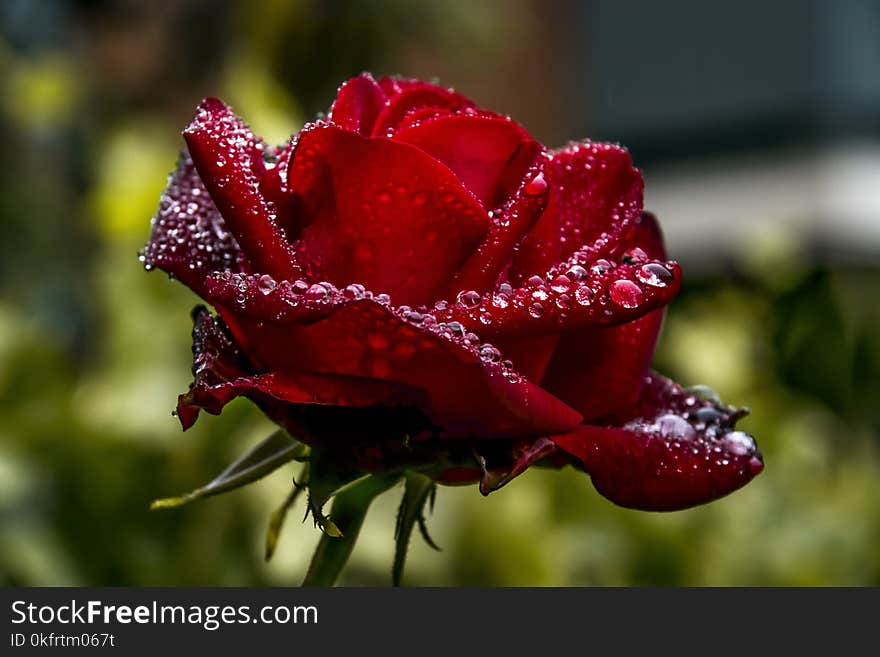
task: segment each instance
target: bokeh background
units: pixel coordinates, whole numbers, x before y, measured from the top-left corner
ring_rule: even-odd
[[[119,2],[2,0],[0,15],[0,583],[25,585],[194,585],[297,584],[319,534],[293,510],[274,560],[263,563],[263,535],[270,514],[288,491],[292,469],[283,469],[251,487],[170,511],[148,512],[150,499],[183,492],[208,480],[272,428],[248,402],[236,401],[220,418],[207,416],[184,435],[169,411],[190,380],[190,310],[196,297],[158,273],[144,274],[136,256],[181,143],[180,132],[202,96],[221,95],[270,142],[279,143],[329,104],[340,81],[363,70],[441,80],[489,107],[510,114],[550,146],[586,136],[623,142],[645,172],[647,205],[663,220],[671,253],[684,265],[685,286],[670,310],[656,359],[657,367],[686,384],[708,384],[730,403],[752,407],[742,426],[756,435],[766,457],[766,472],[742,491],[705,507],[665,515],[620,510],[599,496],[582,473],[533,470],[485,500],[473,488],[441,488],[430,526],[443,551],[436,554],[414,537],[405,582],[426,585],[864,585],[880,583],[880,7],[870,0],[846,2],[741,0],[735,3],[528,0],[244,1]],[[388,584],[397,493],[388,493],[374,507],[342,583]]]

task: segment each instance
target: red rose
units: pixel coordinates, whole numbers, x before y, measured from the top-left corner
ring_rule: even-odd
[[[680,266],[667,260],[656,219],[642,210],[643,181],[625,149],[613,144],[582,142],[549,152],[511,119],[482,109],[454,91],[414,80],[374,79],[366,73],[343,84],[326,120],[309,124],[284,148],[265,146],[220,100],[205,100],[184,133],[187,146],[163,196],[144,255],[147,268],[159,267],[186,284],[216,309],[219,318],[199,309],[194,332],[194,384],[179,400],[178,413],[185,429],[194,423],[200,409],[216,414],[235,396],[249,396],[273,419],[305,442],[349,456],[363,469],[382,469],[410,459],[439,463],[433,472],[442,483],[480,480],[484,494],[505,483],[536,461],[582,465],[602,495],[623,506],[667,511],[706,502],[743,486],[764,467],[753,439],[733,426],[743,413],[648,370],[664,309],[680,288]]]

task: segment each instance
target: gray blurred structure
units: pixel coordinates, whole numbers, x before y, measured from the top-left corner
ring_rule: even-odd
[[[581,133],[625,143],[632,151],[637,164],[646,167],[648,206],[661,214],[673,252],[713,261],[720,251],[737,249],[766,235],[793,235],[822,252],[875,255],[880,248],[880,2],[869,0],[828,1],[744,0],[734,3],[706,3],[695,0],[652,2],[596,0],[569,5],[574,16],[572,38],[580,52],[581,66],[572,68],[571,88],[582,90]]]

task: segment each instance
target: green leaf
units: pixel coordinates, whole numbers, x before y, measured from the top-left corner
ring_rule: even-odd
[[[392,582],[394,586],[400,586],[410,538],[414,525],[418,523],[421,532],[426,541],[435,549],[439,549],[429,536],[424,523],[424,508],[427,502],[432,506],[436,484],[431,478],[423,474],[415,472],[407,472],[404,493],[398,513],[395,534],[395,555],[392,570]]]
[[[264,555],[265,561],[269,561],[275,552],[283,525],[289,510],[296,501],[301,493],[306,488],[305,484],[298,483],[294,478],[292,490],[285,499],[281,506],[276,509],[272,514],[267,529],[265,543],[265,551]],[[300,479],[304,480],[308,467],[306,464]]]
[[[182,496],[154,500],[151,505],[151,510],[176,507],[198,499],[226,492],[260,479],[291,460],[304,458],[308,454],[309,448],[293,438],[285,431],[280,429],[254,447],[238,460],[233,463],[208,484]]]

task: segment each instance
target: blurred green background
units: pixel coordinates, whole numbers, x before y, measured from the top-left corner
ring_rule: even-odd
[[[647,205],[661,214],[672,254],[685,268],[685,289],[671,307],[656,358],[657,368],[686,384],[710,384],[730,403],[752,407],[742,426],[759,438],[767,470],[744,490],[704,507],[670,514],[639,513],[615,507],[596,493],[583,473],[533,470],[485,500],[474,488],[442,488],[429,527],[443,551],[437,554],[414,537],[405,582],[429,585],[880,585],[880,247],[877,49],[880,21],[869,3],[800,3],[796,12],[751,1],[708,12],[697,3],[407,1],[102,2],[5,0],[0,8],[0,583],[10,585],[288,585],[300,582],[319,533],[293,510],[271,563],[261,559],[267,518],[287,493],[293,469],[283,469],[247,488],[171,511],[148,512],[149,501],[203,484],[272,428],[258,411],[241,399],[184,435],[169,411],[190,380],[190,309],[198,300],[184,287],[143,271],[135,258],[182,140],[179,133],[202,96],[221,95],[269,141],[279,143],[332,100],[337,84],[362,70],[439,79],[489,107],[510,114],[550,146],[587,135],[623,141],[646,171]],[[342,582],[385,585],[389,580],[398,490],[379,498]],[[824,38],[804,41],[797,30]]]

